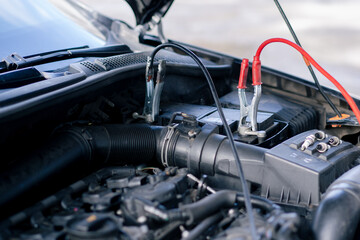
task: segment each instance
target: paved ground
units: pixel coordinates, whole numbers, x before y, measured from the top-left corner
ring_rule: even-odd
[[[246,57],[251,59],[259,44],[266,39],[273,37],[283,37],[293,40],[273,1],[255,0],[176,0],[164,19],[164,32],[167,37],[240,57]],[[360,97],[360,84],[359,80],[360,70],[360,0],[344,0],[340,1],[330,0],[305,0],[301,1],[293,0],[280,0],[281,3],[303,46],[314,58],[352,93]],[[303,62],[302,57],[289,47],[278,44],[265,48],[262,57],[263,64],[307,79],[311,79]],[[113,0],[86,0],[92,7],[115,18],[126,19],[131,23],[135,22],[125,1]],[[324,84],[333,87],[324,78],[320,77],[320,81]]]

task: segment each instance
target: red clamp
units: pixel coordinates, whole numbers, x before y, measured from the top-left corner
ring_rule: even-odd
[[[253,62],[252,65],[252,76],[253,86],[260,85],[262,84],[261,79],[261,62],[258,56],[254,56]]]
[[[242,60],[241,65],[239,78],[239,82],[237,88],[240,89],[245,89],[246,87],[246,83],[248,74],[249,64],[249,60],[245,58],[243,59]]]

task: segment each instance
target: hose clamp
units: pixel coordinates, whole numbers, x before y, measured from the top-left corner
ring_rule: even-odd
[[[175,132],[176,128],[179,125],[177,124],[172,124],[167,126],[168,130],[164,138],[164,139],[161,150],[161,161],[164,167],[168,167],[168,152],[170,141]]]

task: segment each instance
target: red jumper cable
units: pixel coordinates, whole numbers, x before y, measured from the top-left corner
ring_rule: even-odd
[[[260,55],[264,47],[269,44],[275,42],[280,42],[289,45],[294,48],[301,53],[304,58],[308,61],[321,73],[337,87],[345,99],[348,103],[354,114],[359,124],[360,124],[360,112],[358,107],[353,99],[337,80],[333,77],[318,64],[305,50],[296,44],[286,39],[280,38],[273,38],[265,41],[260,45],[254,57],[253,62],[252,68],[253,74],[253,83],[261,83],[261,70]]]

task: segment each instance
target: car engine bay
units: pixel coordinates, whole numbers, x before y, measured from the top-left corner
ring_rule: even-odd
[[[213,80],[222,108],[220,112],[201,70],[193,59],[175,47],[160,45],[159,39],[144,35],[141,43],[135,43],[122,36],[120,31],[130,31],[123,22],[113,22],[110,45],[117,45],[118,54],[100,57],[91,56],[61,69],[40,76],[35,68],[24,65],[24,68],[0,74],[0,121],[2,158],[0,176],[0,239],[248,239],[252,239],[251,220],[255,224],[257,239],[355,239],[359,237],[360,203],[360,128],[345,98],[335,91],[326,88],[328,95],[341,112],[350,116],[346,119],[336,119],[313,83],[264,67],[260,68],[261,82],[256,82],[256,63],[183,44],[200,58]],[[232,152],[232,141],[227,134],[227,126],[231,131],[234,146],[240,162],[247,188],[243,189],[238,163]],[[248,191],[253,213],[248,214],[246,205]],[[13,85],[7,85],[7,79],[18,79]],[[222,111],[227,123],[222,122]]]

